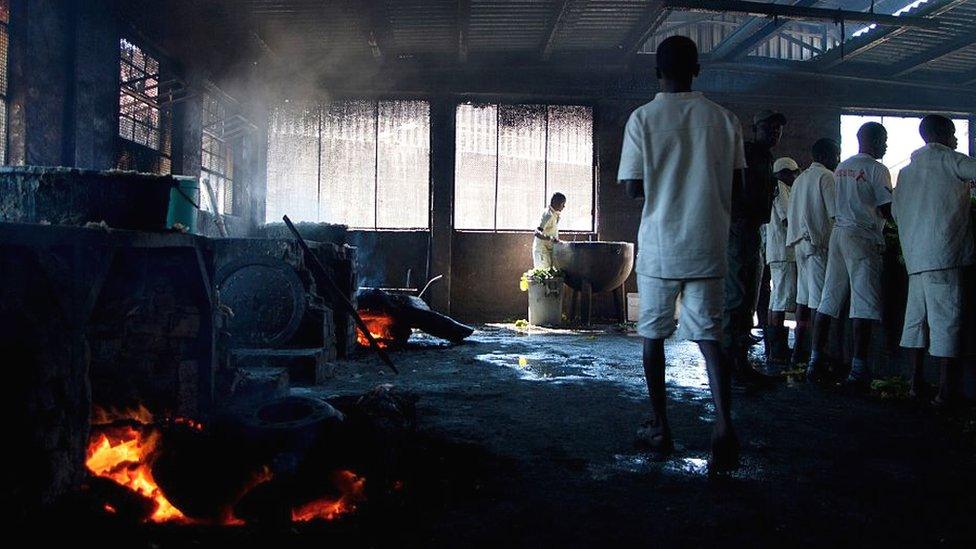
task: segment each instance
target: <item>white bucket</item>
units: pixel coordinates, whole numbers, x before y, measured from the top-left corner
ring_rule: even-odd
[[[528,290],[528,320],[531,325],[542,326],[558,326],[562,324],[562,301],[564,282],[564,278],[553,278],[541,282],[530,280]]]

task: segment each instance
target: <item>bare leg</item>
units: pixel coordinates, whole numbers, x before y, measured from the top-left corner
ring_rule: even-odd
[[[950,358],[940,358],[940,384],[937,399],[940,403],[951,403],[955,398],[960,388],[960,375],[962,372],[955,360]]]
[[[638,432],[639,443],[655,451],[666,454],[673,450],[673,443],[667,413],[667,398],[665,382],[665,369],[664,340],[644,338],[643,351],[643,364],[651,408],[651,421],[642,427]]]
[[[794,365],[806,362],[808,357],[804,356],[804,349],[811,319],[811,309],[803,305],[797,304],[796,317],[795,340],[791,361]]]
[[[913,368],[913,373],[911,382],[910,395],[913,399],[923,398],[925,392],[926,386],[924,378],[924,349],[918,348],[906,348],[909,362]]]
[[[852,321],[852,332],[854,348],[853,353],[852,367],[846,383],[863,386],[870,382],[871,377],[871,373],[867,362],[870,348],[873,320],[854,318]]]
[[[731,414],[731,368],[717,341],[699,341],[698,345],[705,358],[710,387],[716,411],[716,422],[712,437],[712,457],[710,470],[719,471],[731,470],[737,467],[739,456],[739,442],[732,425]]]
[[[824,354],[832,319],[829,315],[817,312],[815,318],[813,325],[813,337],[811,349],[811,356],[807,371],[807,380],[817,382],[822,381],[826,371],[826,358]]]

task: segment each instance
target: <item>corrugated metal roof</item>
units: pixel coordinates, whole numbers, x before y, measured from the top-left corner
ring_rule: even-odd
[[[626,42],[644,34],[661,4],[656,0],[241,0],[231,3],[250,17],[259,35],[278,53],[346,59],[367,59],[372,56],[371,36],[375,37],[386,59],[420,54],[427,58],[455,62],[461,49],[472,54],[512,53],[546,60],[549,54],[584,52],[612,56]],[[740,63],[758,62],[760,56],[804,63],[816,71],[824,45],[835,60],[829,66],[831,71],[860,70],[866,66],[878,74],[911,72],[915,78],[948,77],[976,72],[976,0],[927,0],[906,15],[938,12],[939,29],[906,29],[893,33],[881,28],[851,38],[862,26],[847,24],[848,56],[842,59],[830,49],[840,41],[840,27],[833,23],[789,22],[747,43],[749,50],[725,47],[724,52],[735,51],[734,60]],[[741,30],[735,40],[770,21],[737,14],[703,14],[672,10],[638,52],[651,54],[660,40],[674,33],[693,37],[706,55]],[[867,10],[871,0],[822,0],[812,4],[818,7]],[[908,4],[910,0],[875,0],[877,12],[891,14]],[[780,3],[791,3],[797,0],[776,0]]]

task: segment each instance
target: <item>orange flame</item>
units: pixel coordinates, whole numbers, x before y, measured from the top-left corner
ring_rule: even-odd
[[[376,341],[380,348],[386,348],[396,340],[395,336],[393,332],[394,319],[392,316],[367,310],[359,310],[358,313],[368,328],[370,333]],[[361,329],[357,329],[357,341],[361,346],[368,347],[370,343]]]
[[[137,429],[131,426],[97,428],[97,423],[109,423],[113,420],[127,419],[144,425],[152,421],[152,415],[141,405],[139,409],[116,415],[103,410],[95,410],[96,427],[101,433],[93,433],[87,452],[86,466],[95,475],[110,479],[156,502],[156,509],[150,519],[154,522],[179,522],[188,523],[191,521],[167,500],[152,476],[151,467],[159,442],[159,432],[153,428]]]
[[[333,520],[354,511],[357,505],[365,500],[364,490],[365,486],[365,479],[350,471],[336,471],[333,477],[333,481],[342,494],[338,499],[326,498],[311,501],[292,510],[292,522],[306,522],[316,520]]]

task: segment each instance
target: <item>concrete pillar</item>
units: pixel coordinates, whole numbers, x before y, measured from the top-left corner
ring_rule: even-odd
[[[450,314],[451,306],[451,281],[455,156],[455,102],[446,96],[432,99],[430,104],[431,162],[430,166],[431,188],[430,245],[430,260],[429,268],[431,276],[441,275],[445,277],[429,290],[429,301],[432,308],[444,314]]]
[[[68,136],[71,165],[86,169],[104,170],[114,168],[116,159],[116,141],[118,133],[118,112],[120,45],[119,23],[115,11],[106,0],[91,0],[79,3],[76,9],[74,45],[76,53],[73,68],[74,79],[71,90],[72,101],[69,113],[71,131]]]

